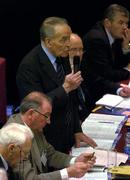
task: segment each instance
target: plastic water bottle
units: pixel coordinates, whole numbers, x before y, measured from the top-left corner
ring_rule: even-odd
[[[127,132],[125,136],[125,142],[124,153],[128,154],[129,155],[128,160],[130,160],[130,132]]]

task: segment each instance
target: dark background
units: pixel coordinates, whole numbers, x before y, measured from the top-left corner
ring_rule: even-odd
[[[112,3],[117,3],[122,5],[126,7],[130,12],[129,0],[116,1],[112,0],[85,0],[80,0],[71,1],[63,0],[58,1],[54,0],[49,1],[45,0],[33,0],[31,1],[27,0],[19,1],[21,0],[14,1],[16,0],[0,0],[0,56],[6,57],[6,70],[7,100],[7,104],[11,104],[18,105],[18,94],[16,84],[15,82],[16,72],[19,64],[24,55],[36,45],[40,42],[39,39],[39,28],[41,23],[46,17],[53,16],[58,16],[66,18],[69,22],[69,23],[72,28],[73,32],[77,32],[82,37],[91,27],[97,21],[101,19],[103,15],[103,12],[106,7]]]

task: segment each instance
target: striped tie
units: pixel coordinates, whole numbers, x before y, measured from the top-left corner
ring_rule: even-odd
[[[59,81],[60,83],[61,81],[61,85],[64,81],[65,75],[64,70],[62,64],[62,60],[58,57],[57,56],[55,63],[56,61],[57,67],[57,74]],[[68,93],[68,102],[66,106],[66,113],[65,117],[66,121],[66,126],[68,126],[68,128],[71,122],[71,103],[70,98]]]
[[[58,57],[57,56],[55,63],[56,61],[57,69],[57,75],[60,83],[62,84],[64,80],[65,75],[64,72],[63,67],[61,61],[62,60]]]
[[[83,91],[81,87],[78,87],[77,92],[78,92],[78,96],[80,107],[80,108],[84,109],[82,108],[86,108],[85,101],[85,97]]]

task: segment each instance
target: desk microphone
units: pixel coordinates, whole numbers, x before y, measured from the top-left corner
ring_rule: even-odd
[[[74,56],[73,60],[74,72],[75,73],[79,71],[80,69],[80,57],[78,56]]]

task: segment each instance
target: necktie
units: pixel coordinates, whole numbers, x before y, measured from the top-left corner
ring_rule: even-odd
[[[112,55],[113,63],[115,60],[115,42],[113,42],[111,46]]]
[[[57,69],[57,75],[60,83],[63,83],[65,75],[61,60],[58,56],[56,59]],[[66,126],[70,126],[69,125],[71,121],[71,103],[69,95],[70,96],[68,93],[68,101],[66,107],[66,112],[65,116],[66,122]]]
[[[86,108],[85,103],[85,99],[83,91],[81,87],[80,86],[77,90],[78,92],[79,106],[80,109],[82,109]]]
[[[62,67],[61,59],[58,57],[57,56],[55,63],[56,61],[57,69],[57,75],[60,83],[62,84],[64,80],[65,75],[64,74],[63,65]]]
[[[15,177],[12,169],[9,165],[8,167],[8,171],[7,169],[8,177],[8,179],[11,180],[15,180]]]

